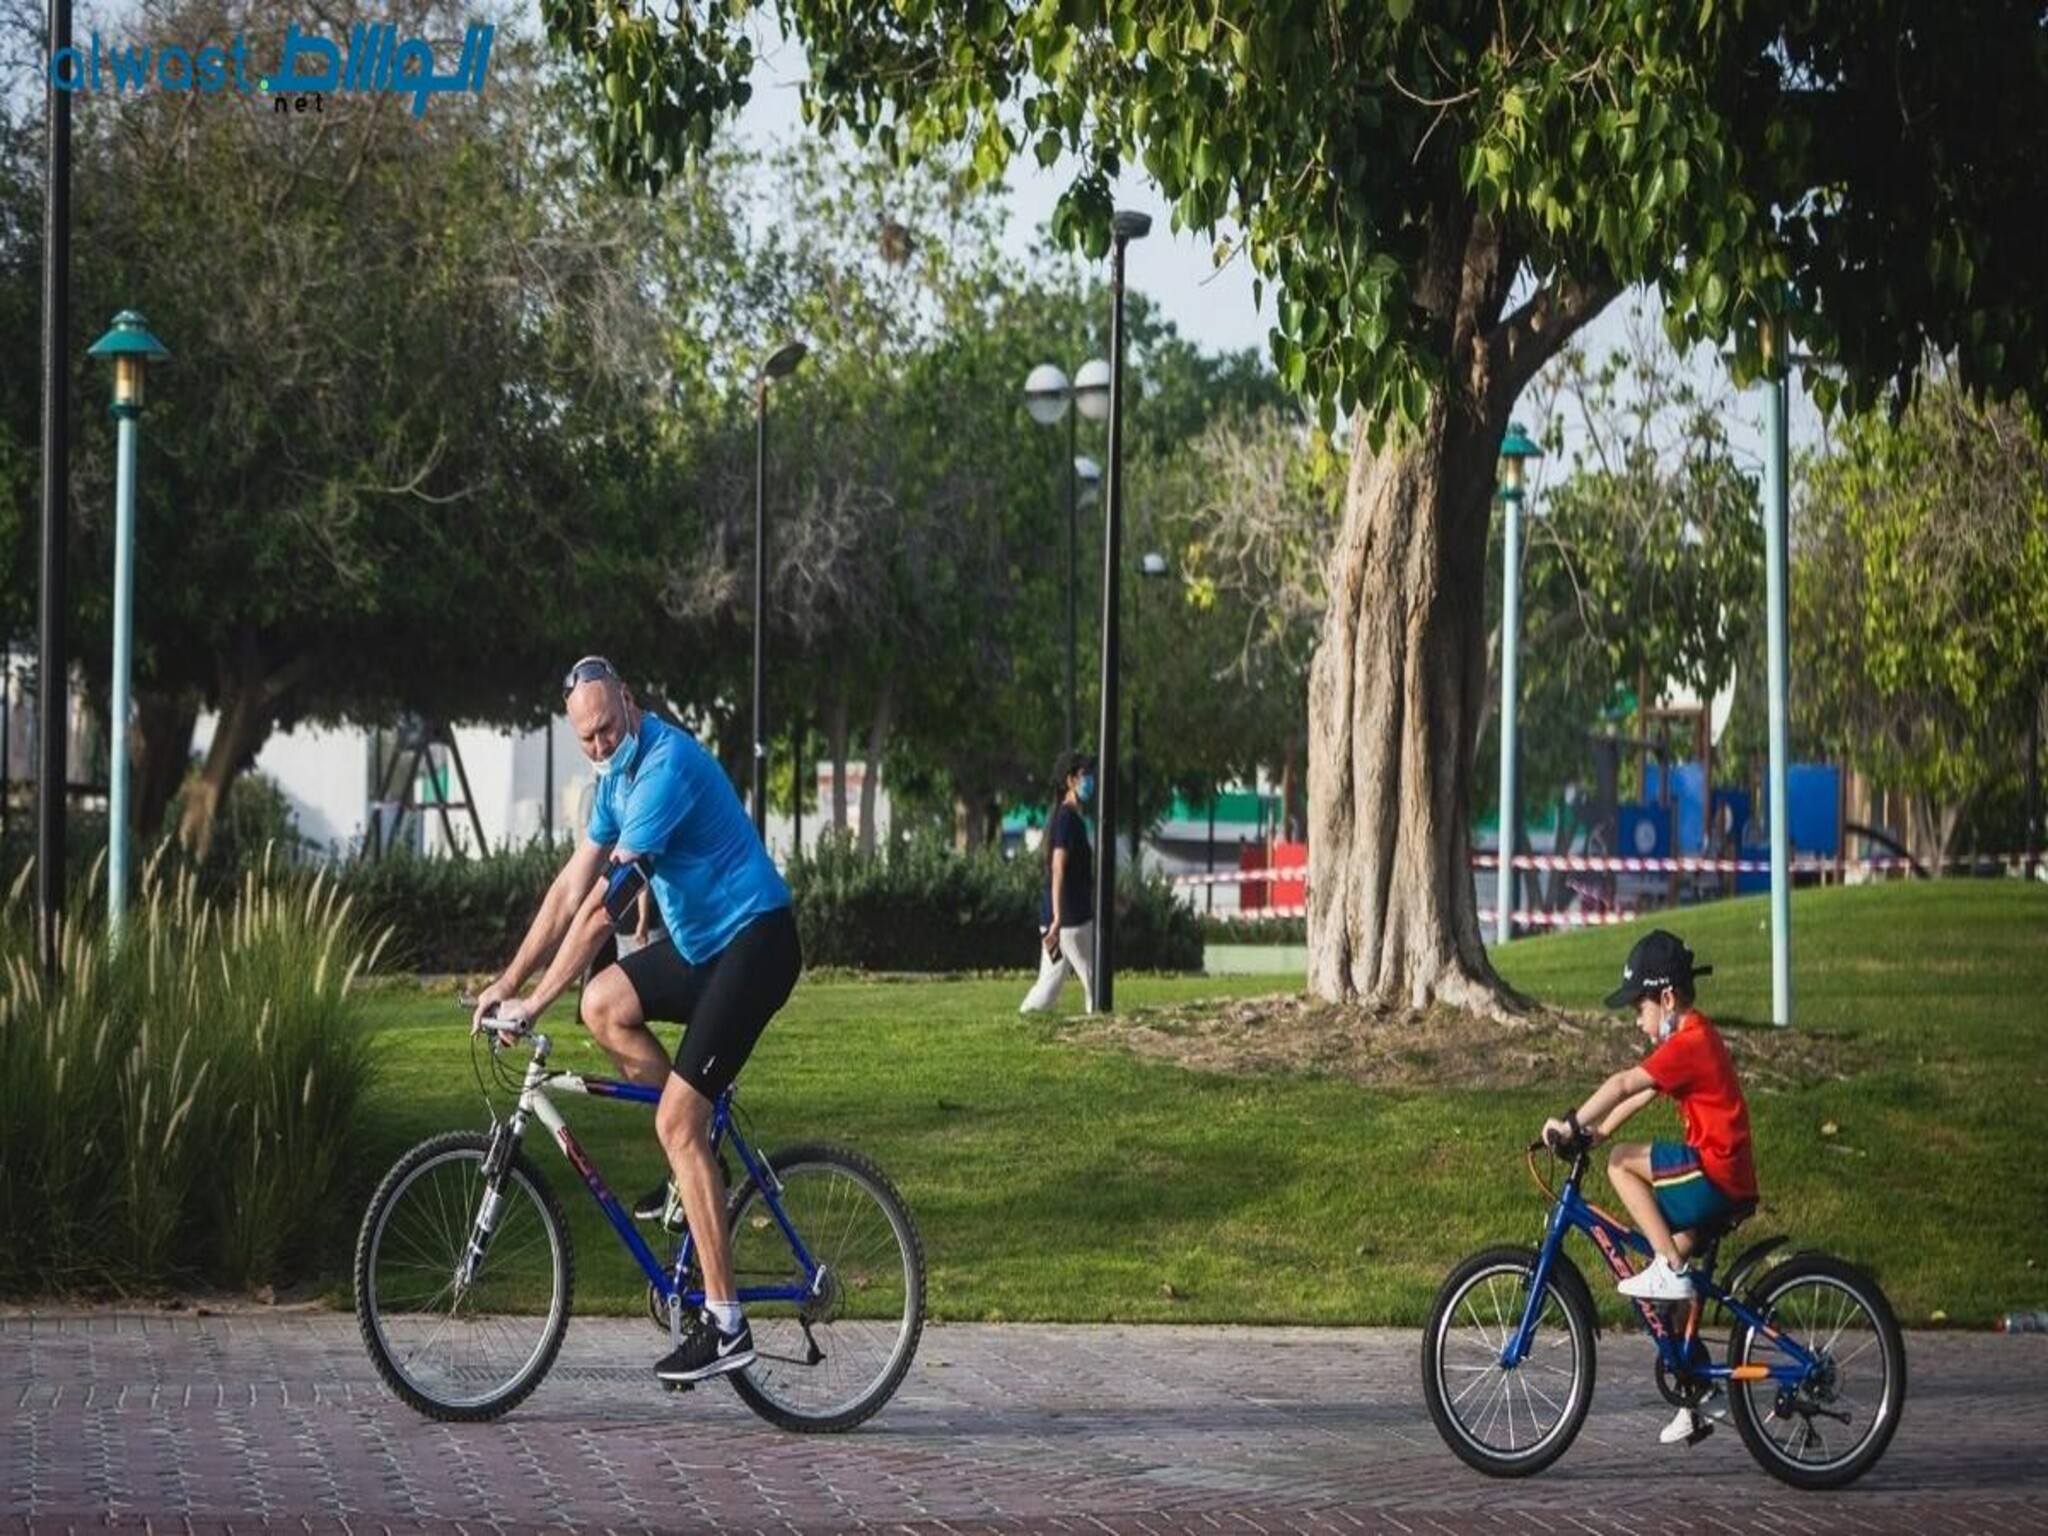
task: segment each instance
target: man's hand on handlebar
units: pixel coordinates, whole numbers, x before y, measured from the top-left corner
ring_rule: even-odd
[[[480,1033],[485,1027],[487,1021],[505,1001],[514,996],[517,988],[507,985],[501,978],[495,980],[474,999],[472,1017],[472,1034]]]
[[[534,1012],[528,1003],[515,997],[484,1004],[480,1001],[472,1020],[472,1036],[487,1031],[497,1036],[499,1043],[504,1043],[526,1032],[532,1024]]]

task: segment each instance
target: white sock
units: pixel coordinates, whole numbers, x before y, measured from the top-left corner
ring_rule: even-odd
[[[741,1308],[736,1301],[715,1301],[706,1299],[705,1309],[715,1321],[721,1332],[729,1336],[738,1332],[743,1320]]]

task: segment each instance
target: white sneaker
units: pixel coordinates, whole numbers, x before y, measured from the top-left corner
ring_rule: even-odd
[[[1658,1301],[1681,1301],[1690,1299],[1696,1294],[1690,1275],[1684,1269],[1673,1269],[1660,1254],[1640,1272],[1620,1281],[1617,1287],[1620,1293],[1631,1298]]]
[[[1689,1407],[1680,1407],[1675,1416],[1659,1433],[1660,1444],[1669,1445],[1683,1443],[1691,1438],[1695,1429],[1695,1411]]]

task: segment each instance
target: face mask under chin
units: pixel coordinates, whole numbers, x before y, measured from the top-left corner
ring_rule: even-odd
[[[640,744],[640,734],[636,732],[624,738],[609,757],[595,760],[593,765],[596,776],[601,779],[630,770],[637,756]]]

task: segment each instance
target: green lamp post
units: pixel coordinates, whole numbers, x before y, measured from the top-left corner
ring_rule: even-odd
[[[109,939],[117,945],[123,928],[129,869],[129,760],[127,738],[130,704],[137,423],[144,407],[144,383],[148,362],[169,358],[169,352],[149,331],[141,314],[125,309],[114,318],[111,329],[89,349],[89,356],[112,359],[114,371],[111,412],[117,423],[117,457],[113,672],[110,708],[109,877]]]
[[[1518,646],[1521,551],[1520,528],[1526,461],[1541,456],[1541,449],[1517,423],[1510,423],[1501,447],[1504,526],[1503,607],[1502,636],[1497,890],[1495,920],[1495,942],[1504,944],[1512,937],[1513,871],[1517,797]]]

